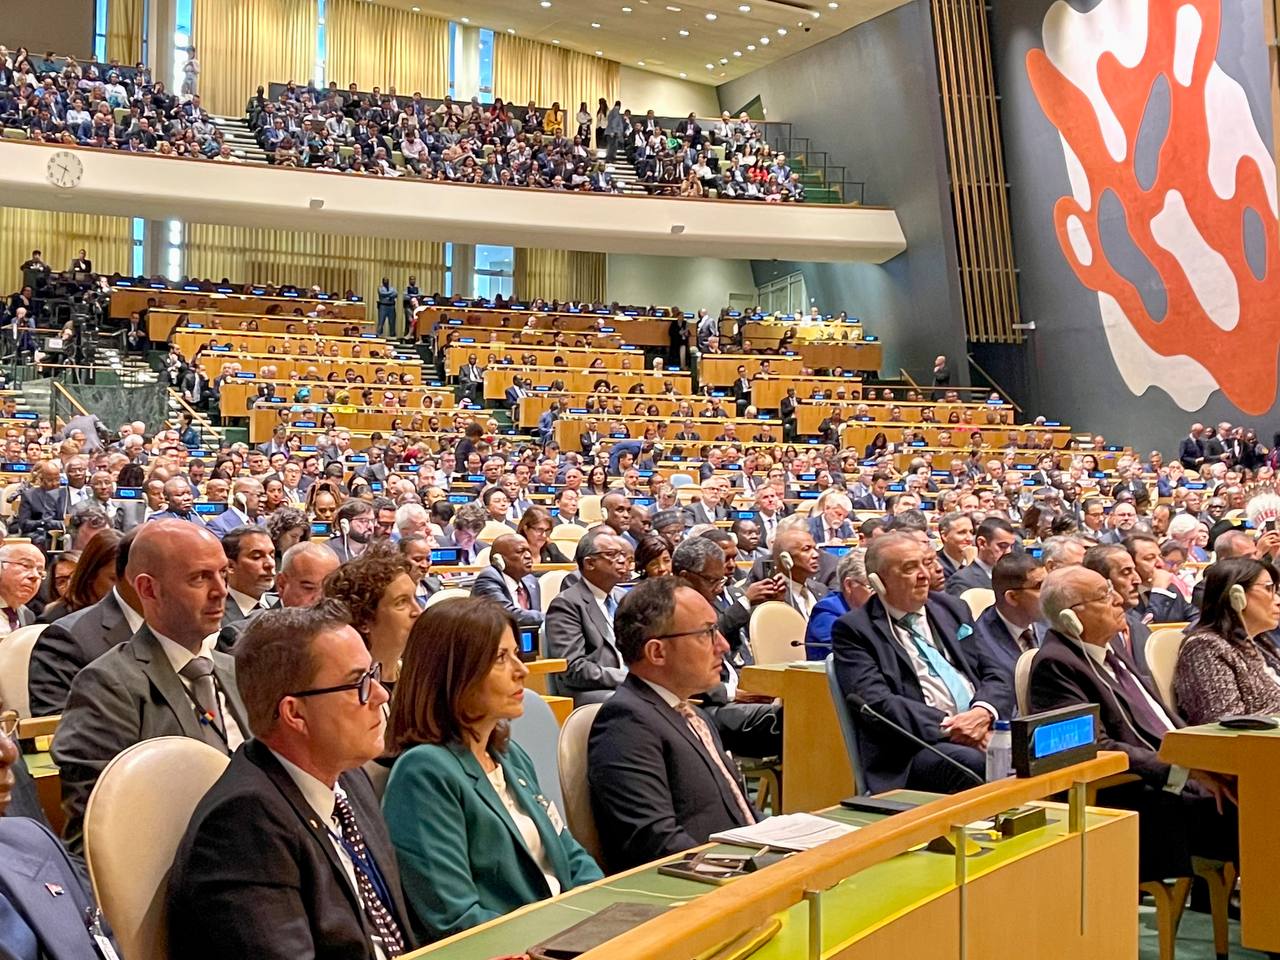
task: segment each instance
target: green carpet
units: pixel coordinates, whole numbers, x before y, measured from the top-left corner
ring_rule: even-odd
[[[1212,921],[1209,915],[1188,910],[1184,913],[1179,927],[1176,949],[1176,960],[1214,960]],[[1158,960],[1159,954],[1154,908],[1145,904],[1140,907],[1140,931],[1139,954],[1140,960]],[[1239,943],[1240,930],[1239,923],[1233,920],[1230,925],[1230,960],[1266,960],[1266,954],[1243,948]]]

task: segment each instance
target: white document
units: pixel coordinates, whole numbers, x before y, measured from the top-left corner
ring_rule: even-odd
[[[808,850],[848,834],[858,829],[856,825],[841,823],[807,813],[774,816],[752,825],[711,834],[710,840],[722,843],[756,847],[768,847],[782,851],[797,852]]]

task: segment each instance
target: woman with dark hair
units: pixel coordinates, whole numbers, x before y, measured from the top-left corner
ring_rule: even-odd
[[[47,624],[51,623],[71,612],[67,607],[66,597],[70,581],[79,562],[80,552],[76,550],[68,550],[60,553],[52,554],[47,558],[45,576],[36,597],[27,606],[40,610],[35,622]]]
[[[550,541],[550,534],[554,526],[553,518],[547,509],[538,505],[532,505],[525,510],[517,527],[517,533],[525,538],[538,561],[544,563],[569,563],[568,559],[554,542]]]
[[[64,594],[65,613],[72,613],[97,603],[113,588],[116,582],[116,560],[123,535],[116,530],[108,528],[101,531],[92,538],[81,552]]]
[[[634,555],[635,568],[640,579],[668,576],[672,571],[671,549],[666,539],[659,534],[651,531],[643,536],[636,547]]]
[[[501,605],[486,599],[462,598],[441,602],[424,613],[411,632],[398,688],[392,703],[386,743],[396,756],[383,799],[384,814],[399,862],[404,892],[420,939],[438,939],[501,916],[522,906],[601,878],[601,870],[566,829],[558,810],[541,792],[533,762],[521,747],[510,740],[509,722],[522,715],[526,667],[518,657],[516,621]]]
[[[597,464],[590,469],[583,487],[588,495],[602,496],[608,492],[609,486],[607,468],[603,465]]]
[[[888,444],[887,437],[884,432],[877,432],[872,438],[870,443],[866,446],[863,459],[872,459],[880,456],[887,450]]]
[[[141,464],[133,463],[128,463],[121,468],[116,479],[116,489],[129,488],[141,488],[145,482],[145,470]]]
[[[265,529],[274,544],[277,556],[277,568],[284,553],[298,542],[311,539],[310,521],[302,511],[286,506],[271,513],[267,518]]]
[[[319,522],[332,522],[338,509],[346,498],[338,481],[330,478],[326,478],[317,481],[309,487],[305,499],[304,508],[308,516]]]
[[[1280,598],[1276,597],[1280,576],[1273,567],[1251,558],[1238,557],[1219,561],[1207,569],[1200,621],[1180,647],[1173,681],[1179,710],[1192,725],[1214,722],[1232,714],[1280,714],[1280,653],[1267,634],[1280,624]]]
[[[389,690],[393,689],[399,673],[401,659],[411,629],[422,610],[415,598],[417,583],[416,569],[395,547],[385,543],[374,543],[353,560],[349,560],[326,577],[323,586],[324,597],[342,602],[350,612],[350,624],[363,638],[373,660],[383,664],[382,682]]]

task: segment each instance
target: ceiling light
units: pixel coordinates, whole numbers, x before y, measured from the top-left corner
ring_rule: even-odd
[[[705,18],[709,21],[714,21],[718,19],[717,15],[711,12],[705,13]]]
[[[839,9],[839,4],[835,0],[831,0],[827,5],[829,9]]]
[[[412,6],[414,7],[411,7],[412,12],[421,12],[421,8],[416,6]]]
[[[685,72],[681,72],[680,71],[679,76],[682,80],[687,78],[687,74]]]
[[[633,12],[632,8],[629,6],[623,6],[621,9],[623,13],[629,14]]]
[[[595,53],[596,56],[603,56],[603,51],[601,50],[596,50]]]
[[[751,12],[752,7],[748,4],[740,4],[738,7],[739,12],[746,13]]]
[[[765,36],[762,36],[759,41],[761,45],[767,45],[771,42],[769,37]]]
[[[591,25],[592,28],[599,29],[602,25],[598,22],[592,22]]]
[[[677,13],[682,11],[682,7],[672,5],[668,5],[664,8],[668,11]]]
[[[638,61],[637,62],[638,66],[642,67],[646,66],[646,62],[644,60],[640,60]]]
[[[733,56],[737,57],[741,57],[743,53],[739,50],[734,50],[733,52]]]
[[[552,42],[553,45],[560,45],[561,41],[558,39],[553,39]]]
[[[820,11],[812,10],[810,13],[811,18],[816,19],[820,18],[821,14]]]
[[[509,34],[514,35],[517,31],[513,28],[507,28],[506,31]]]
[[[705,64],[706,69],[710,70],[714,70],[715,68],[715,64],[711,63],[706,63],[708,64]]]
[[[684,37],[688,37],[690,34],[687,29],[681,29],[678,31],[680,36]]]
[[[470,22],[469,18],[467,17],[461,17],[460,20],[463,24],[469,24]]]
[[[785,27],[780,27],[776,30],[779,36],[785,36],[789,33]]]
[[[719,61],[721,65],[725,65],[729,62],[727,58],[720,58],[720,60]]]
[[[552,5],[551,0],[540,0],[540,6],[545,9],[546,8],[550,8]]]
[[[751,51],[755,51],[756,49],[756,45],[754,44],[749,44],[745,47],[749,52]]]

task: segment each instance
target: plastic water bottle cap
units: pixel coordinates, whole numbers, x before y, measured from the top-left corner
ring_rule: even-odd
[[[1007,720],[995,720],[994,729],[998,731],[1011,731],[1011,723]]]

